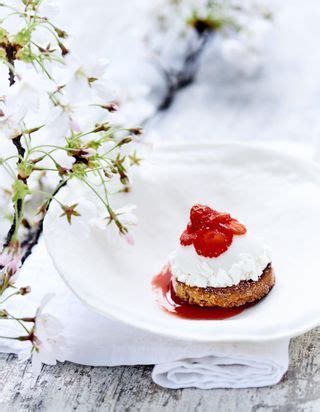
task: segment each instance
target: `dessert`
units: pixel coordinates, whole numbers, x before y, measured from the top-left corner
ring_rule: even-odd
[[[269,248],[247,230],[246,227],[228,214],[219,212],[207,206],[197,204],[190,209],[190,221],[180,238],[180,244],[176,251],[169,257],[169,266],[172,277],[174,291],[177,297],[186,303],[203,307],[214,307],[229,308],[240,307],[247,304],[257,302],[269,293],[275,282],[274,272],[272,267]]]

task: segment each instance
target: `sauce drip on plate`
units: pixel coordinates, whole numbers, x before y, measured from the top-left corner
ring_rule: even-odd
[[[175,294],[172,282],[172,276],[168,265],[158,275],[153,278],[152,285],[157,296],[157,300],[160,305],[166,312],[184,319],[201,320],[223,320],[237,315],[243,311],[246,307],[225,308],[213,307],[202,307],[194,305],[191,305],[183,301]]]

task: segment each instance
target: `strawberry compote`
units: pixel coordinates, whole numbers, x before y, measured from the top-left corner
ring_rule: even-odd
[[[207,206],[196,204],[190,209],[190,221],[180,238],[181,245],[186,246],[193,245],[198,255],[204,256],[210,258],[217,257],[226,251],[232,243],[234,235],[244,235],[246,232],[246,227],[230,216],[230,214],[219,212]]]

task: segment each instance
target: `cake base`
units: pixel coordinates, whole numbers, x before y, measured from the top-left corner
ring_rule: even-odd
[[[237,307],[256,302],[260,300],[270,292],[275,283],[275,278],[274,271],[271,265],[269,263],[257,281],[250,280],[246,281],[242,281],[237,285],[226,287],[208,287],[204,288],[200,287],[193,287],[174,279],[173,284],[176,295],[182,300],[192,305],[196,305],[204,307],[221,307],[226,308]]]

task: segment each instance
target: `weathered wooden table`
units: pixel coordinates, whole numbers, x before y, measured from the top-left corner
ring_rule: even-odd
[[[320,329],[316,329],[292,341],[290,348],[291,363],[288,372],[278,385],[266,388],[233,390],[220,389],[207,391],[194,389],[170,390],[156,386],[151,380],[151,367],[115,367],[111,368],[83,367],[69,363],[52,367],[45,366],[35,382],[30,373],[30,365],[20,364],[13,355],[0,355],[0,411],[69,411],[73,410],[86,411],[106,410],[111,411],[161,411],[221,411],[225,412],[259,411],[299,411],[303,412],[320,410]]]

